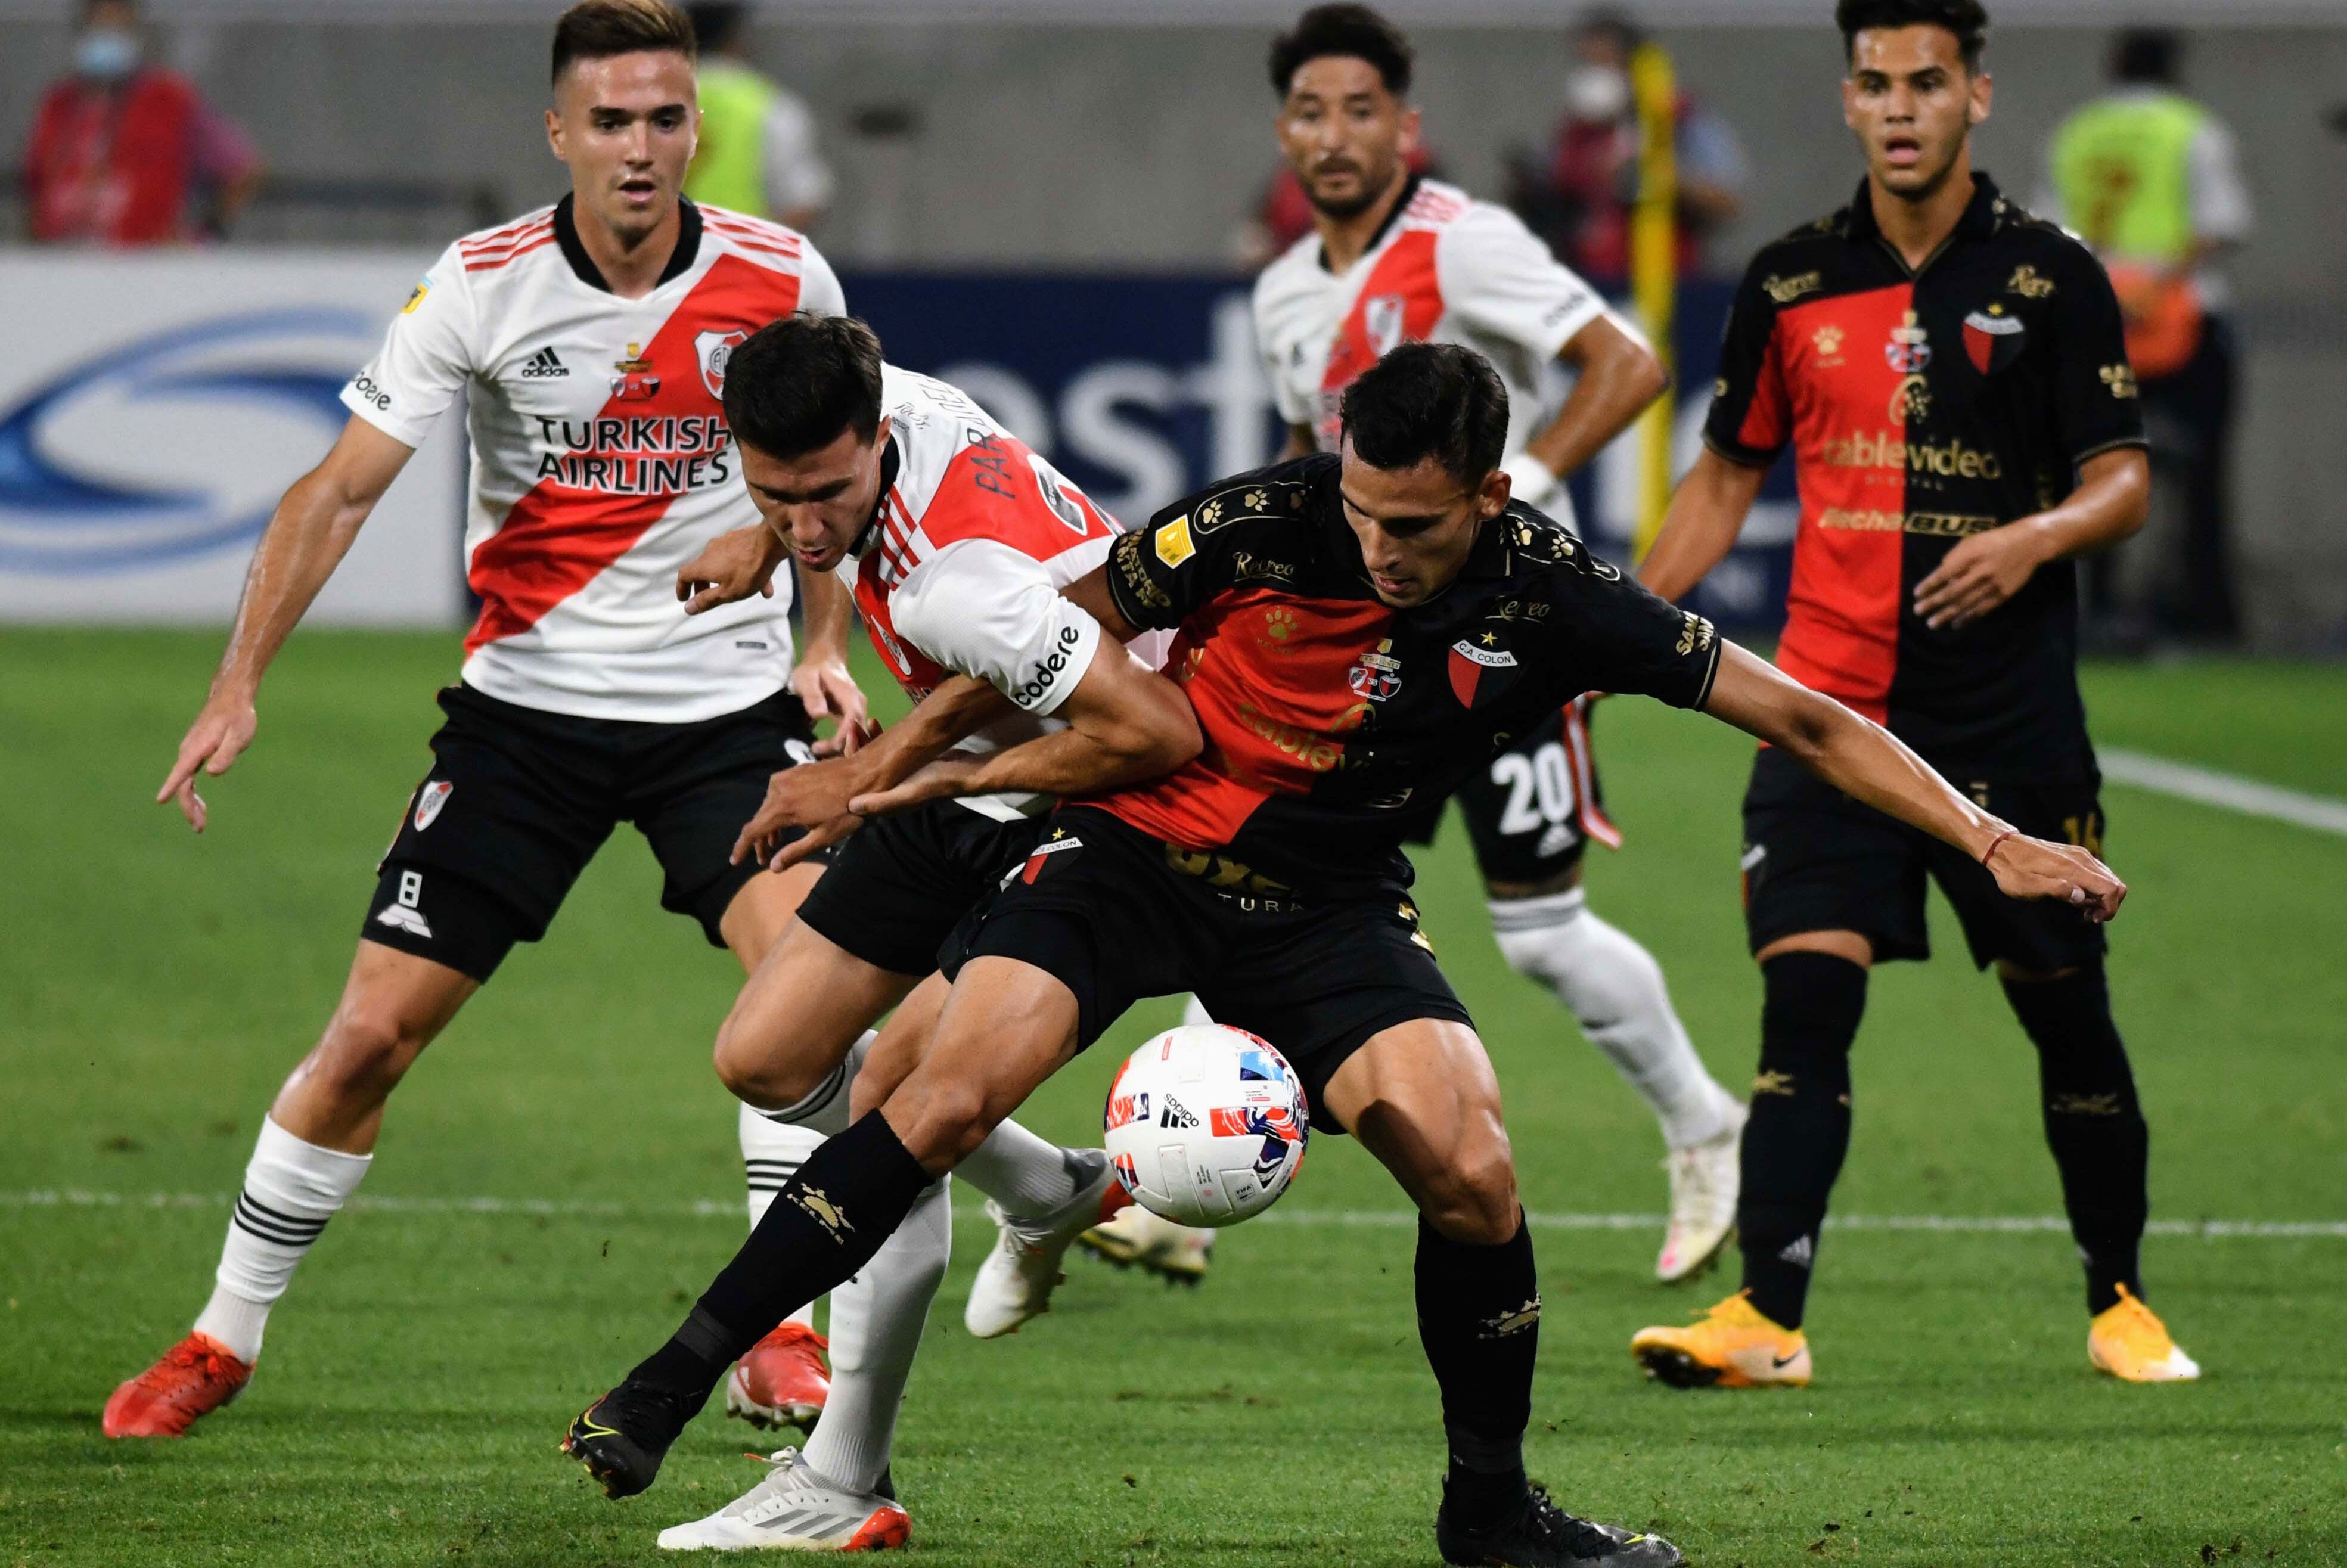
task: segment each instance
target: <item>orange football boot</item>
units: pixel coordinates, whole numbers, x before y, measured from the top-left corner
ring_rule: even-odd
[[[727,1380],[726,1413],[762,1429],[794,1426],[811,1430],[827,1401],[830,1376],[824,1358],[828,1340],[803,1324],[787,1320],[754,1345],[735,1365]]]
[[[1802,1330],[1786,1328],[1751,1307],[1747,1293],[1741,1291],[1714,1306],[1690,1327],[1648,1327],[1634,1336],[1630,1350],[1649,1376],[1676,1387],[1736,1388],[1808,1385],[1811,1377],[1811,1360]]]
[[[102,1429],[107,1438],[179,1438],[200,1418],[234,1399],[251,1378],[252,1366],[235,1358],[227,1348],[207,1335],[191,1332],[147,1370],[120,1385],[108,1400],[102,1415]]]
[[[2127,1381],[2152,1382],[2195,1380],[2201,1375],[2198,1363],[2176,1345],[2161,1320],[2124,1285],[2117,1286],[2118,1302],[2091,1319],[2087,1351],[2096,1368]]]

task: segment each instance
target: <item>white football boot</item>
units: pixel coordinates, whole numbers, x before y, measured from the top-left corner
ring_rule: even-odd
[[[1104,1151],[1073,1151],[1071,1156],[1095,1167],[1066,1204],[1051,1214],[1033,1218],[1012,1215],[990,1199],[985,1208],[999,1228],[998,1241],[978,1270],[965,1310],[965,1328],[975,1338],[992,1338],[1014,1332],[1026,1321],[1047,1311],[1052,1289],[1065,1278],[1061,1267],[1067,1251],[1080,1235],[1098,1222],[1103,1200],[1115,1178]]]
[[[1740,1184],[1740,1139],[1749,1112],[1737,1104],[1730,1125],[1712,1139],[1670,1153],[1665,1163],[1669,1174],[1671,1204],[1665,1240],[1655,1264],[1655,1276],[1664,1283],[1677,1283],[1693,1277],[1717,1258],[1733,1232]]]
[[[770,1472],[743,1495],[705,1518],[663,1530],[657,1544],[666,1550],[784,1550],[826,1552],[861,1552],[903,1547],[910,1536],[907,1512],[890,1497],[846,1491],[813,1470],[796,1450],[785,1448],[765,1459]]]
[[[1078,1239],[1088,1253],[1118,1267],[1137,1266],[1174,1283],[1196,1286],[1209,1270],[1217,1231],[1184,1226],[1159,1216],[1137,1203],[1088,1230]]]

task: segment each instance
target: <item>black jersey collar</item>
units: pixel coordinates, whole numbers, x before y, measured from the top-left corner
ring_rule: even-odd
[[[1919,274],[1959,241],[1984,238],[1993,233],[2007,206],[1993,179],[1984,170],[1974,169],[1974,191],[1953,230],[1922,266],[1911,270]],[[1846,234],[1854,243],[1881,243],[1896,257],[1898,253],[1881,232],[1874,214],[1870,180],[1862,179],[1849,210]],[[1904,257],[1898,257],[1902,269],[1905,265]]]
[[[574,197],[566,194],[554,209],[553,226],[559,249],[576,276],[589,287],[607,293],[612,291],[579,239],[573,213]],[[680,230],[670,258],[654,287],[661,286],[685,272],[695,262],[702,233],[702,220],[696,204],[680,195]]]
[[[1414,171],[1407,176],[1399,193],[1388,213],[1363,248],[1361,253],[1364,257],[1373,252],[1414,200],[1422,179]],[[1323,272],[1331,272],[1324,241],[1318,251],[1318,265]]]

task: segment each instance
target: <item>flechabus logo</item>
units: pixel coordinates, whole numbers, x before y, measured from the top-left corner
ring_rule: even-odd
[[[220,550],[258,536],[293,471],[272,461],[290,420],[322,449],[350,416],[340,397],[347,385],[383,405],[390,400],[357,370],[374,345],[380,323],[358,310],[304,308],[225,315],[117,345],[56,374],[0,411],[0,570],[63,577],[143,570]],[[207,485],[190,475],[217,476]]]

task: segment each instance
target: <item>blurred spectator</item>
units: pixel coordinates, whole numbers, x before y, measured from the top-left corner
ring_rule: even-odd
[[[2144,403],[2157,479],[2174,484],[2180,505],[2181,545],[2168,559],[2146,563],[2139,557],[2162,536],[2156,528],[2109,561],[2088,578],[2089,607],[2108,623],[2120,576],[2151,579],[2143,598],[2154,633],[2196,641],[2233,641],[2239,630],[2229,559],[2225,494],[2236,361],[2228,282],[2214,262],[2251,231],[2252,210],[2231,134],[2209,110],[2178,90],[2180,39],[2171,31],[2145,29],[2120,34],[2109,57],[2112,89],[2076,110],[2058,128],[2050,146],[2048,199],[2040,201],[2103,255],[2127,319],[2127,349]]]
[[[134,246],[182,241],[194,235],[223,235],[260,184],[261,162],[243,132],[208,103],[186,77],[147,60],[148,42],[135,0],[86,0],[76,40],[73,72],[49,87],[35,116],[24,170],[30,235],[35,241]],[[191,196],[201,209],[190,219]]]
[[[1565,109],[1546,155],[1512,158],[1512,204],[1566,264],[1609,292],[1624,288],[1629,273],[1631,215],[1638,196],[1641,137],[1630,72],[1632,56],[1646,40],[1642,31],[1620,12],[1598,11],[1586,15],[1574,35],[1573,65],[1564,81]],[[1705,271],[1704,241],[1739,214],[1749,171],[1743,150],[1726,120],[1682,90],[1674,104],[1678,270],[1685,276]]]
[[[1255,208],[1237,233],[1233,246],[1239,261],[1249,271],[1260,270],[1314,229],[1312,208],[1300,181],[1293,169],[1283,163],[1264,186]],[[1406,156],[1410,174],[1426,178],[1440,178],[1440,167],[1430,150],[1423,142]]]
[[[816,147],[814,118],[804,100],[749,66],[742,41],[746,5],[694,4],[688,7],[701,54],[699,87],[702,117],[699,146],[683,189],[689,198],[807,231],[820,220],[835,191],[834,175]]]

